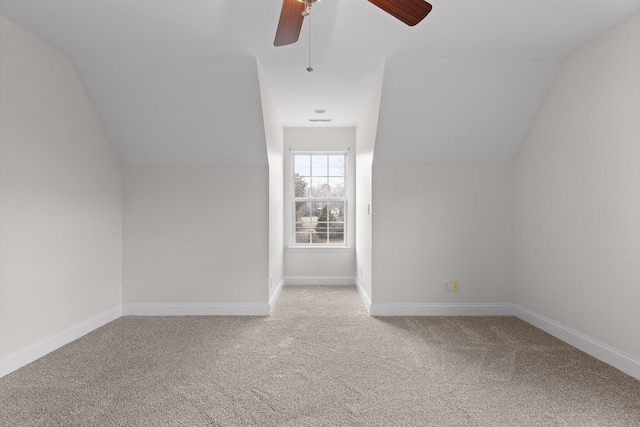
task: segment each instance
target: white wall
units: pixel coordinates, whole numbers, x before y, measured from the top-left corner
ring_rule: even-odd
[[[348,213],[348,224],[347,237],[350,249],[345,251],[325,250],[293,250],[285,249],[285,277],[346,277],[353,278],[355,270],[355,252],[354,248],[355,234],[355,213],[351,206],[355,198],[355,128],[284,128],[284,143],[285,147],[284,164],[285,183],[284,190],[285,203],[284,216],[284,243],[287,249],[292,241],[292,225],[293,207],[291,201],[292,194],[291,177],[291,151],[344,151],[351,150],[347,157],[347,190],[350,203],[347,207]]]
[[[268,303],[269,245],[269,172],[267,166],[239,167],[127,167],[125,172],[124,215],[124,303],[264,304]]]
[[[511,303],[513,299],[513,264],[512,169],[507,166],[441,166],[374,166],[373,171],[373,275],[374,279],[373,304],[414,303]],[[459,280],[460,293],[443,293],[442,286],[443,280]]]
[[[384,68],[382,68],[377,79],[372,88],[370,96],[366,104],[359,122],[356,128],[356,198],[355,202],[356,232],[355,238],[356,272],[356,279],[362,289],[370,300],[372,295],[372,177],[372,167],[378,122],[380,104],[384,75]]]
[[[269,166],[269,278],[270,282],[269,291],[270,298],[284,280],[284,156],[284,129],[280,123],[274,103],[261,73],[259,73],[261,97],[262,102],[266,143]]]
[[[602,35],[569,56],[560,70],[516,165],[515,207],[516,269],[515,303],[634,357],[640,358],[640,197],[640,15],[635,15],[614,29]]]
[[[419,58],[391,58],[386,60],[376,144],[374,164],[439,165],[447,164],[466,165],[512,165],[515,160],[557,71],[558,61],[539,61],[492,58]]]
[[[53,337],[75,326],[120,306],[122,291],[122,174],[119,162],[108,141],[102,126],[68,57],[0,15],[0,343],[0,360]]]
[[[266,147],[256,58],[250,57],[217,57],[212,54],[203,55],[180,51],[129,52],[125,53],[111,48],[107,53],[103,50],[87,56],[79,55],[75,63],[106,129],[111,142],[124,164],[143,166],[249,166],[267,163]]]

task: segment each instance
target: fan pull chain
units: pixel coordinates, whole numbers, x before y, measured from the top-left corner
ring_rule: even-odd
[[[307,16],[309,29],[309,59],[308,66],[306,70],[309,72],[313,72],[313,68],[311,66],[311,15]]]

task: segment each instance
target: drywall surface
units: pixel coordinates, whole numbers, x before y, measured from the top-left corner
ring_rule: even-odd
[[[391,58],[386,60],[376,144],[375,165],[512,165],[515,160],[557,71],[559,61],[477,58]]]
[[[0,15],[0,342],[0,360],[119,306],[122,294],[122,169],[70,60],[57,50]]]
[[[95,108],[103,119],[109,137],[123,163],[127,165],[184,166],[267,166],[267,157],[256,59],[252,57],[217,57],[211,52],[195,55],[185,51],[166,52],[162,54],[141,51],[124,53],[115,49],[74,58],[74,62],[95,104]],[[155,15],[140,22],[153,26]],[[111,11],[117,8],[107,7]]]
[[[355,205],[356,227],[355,243],[356,263],[356,279],[365,293],[371,300],[372,290],[372,179],[372,166],[379,114],[381,94],[383,83],[384,68],[382,68],[372,90],[364,109],[363,114],[356,128],[356,196]]]
[[[353,247],[355,238],[355,215],[352,207],[355,196],[355,128],[284,128],[284,174],[285,178],[284,193],[285,200],[284,219],[284,242],[287,247],[285,251],[285,277],[353,277],[355,268],[355,251]],[[341,151],[348,152],[347,159],[347,191],[348,195],[347,214],[348,218],[347,231],[347,241],[350,246],[349,250],[327,251],[291,250],[293,224],[292,181],[293,174],[292,167],[292,154],[296,151]]]
[[[373,199],[375,203],[373,214],[373,304],[409,303],[511,303],[513,299],[513,264],[512,169],[507,166],[444,167],[414,166],[373,166]],[[443,292],[444,280],[459,281],[461,292]]]
[[[273,100],[261,74],[259,71],[261,97],[262,103],[269,169],[269,296],[271,297],[276,290],[278,285],[283,282],[284,276],[284,132],[279,120]]]
[[[571,54],[563,64],[518,160],[515,170],[516,303],[636,358],[640,359],[640,226],[640,27],[640,15],[636,15]]]
[[[266,304],[268,300],[269,249],[269,215],[268,188],[269,172],[267,167],[130,167],[125,168],[124,227],[124,303],[259,303]]]

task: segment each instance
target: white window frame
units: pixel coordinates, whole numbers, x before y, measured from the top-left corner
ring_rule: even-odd
[[[291,151],[291,165],[289,174],[291,201],[291,219],[290,223],[291,237],[289,250],[321,250],[349,250],[348,231],[349,227],[348,220],[348,197],[349,193],[348,182],[348,159],[349,151],[329,151],[316,150],[312,151]],[[344,197],[296,197],[295,192],[295,155],[344,155],[344,177],[345,193]],[[343,243],[296,243],[296,202],[309,202],[307,201],[330,202],[342,202],[344,205],[344,225],[343,227],[344,239]]]

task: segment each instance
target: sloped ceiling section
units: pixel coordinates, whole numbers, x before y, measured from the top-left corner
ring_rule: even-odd
[[[171,57],[156,56],[151,65],[147,58],[139,57],[118,61],[78,60],[75,64],[102,120],[111,142],[123,163],[135,165],[267,165],[267,154],[256,58],[225,58],[213,60],[195,56]]]
[[[374,165],[430,164],[435,165],[508,165],[514,162],[551,85],[560,61],[538,61],[455,59],[388,59],[385,64],[384,79],[374,159]]]
[[[256,61],[258,46],[269,46],[273,42],[265,39],[266,30],[273,32],[272,20],[277,22],[279,9],[231,0],[191,0],[187,2],[168,0],[103,1],[97,0],[0,0],[0,13],[54,46],[70,57],[104,125],[110,140],[124,164],[139,165],[267,165],[267,159]],[[266,22],[261,24],[261,14]]]
[[[325,0],[315,3],[310,17],[305,19],[298,43],[280,47],[272,45],[283,0],[0,0],[0,13],[70,56],[122,161],[127,164],[267,164],[260,105],[256,58],[283,127],[357,126],[381,66],[387,60],[375,163],[509,163],[514,159],[545,94],[553,71],[567,54],[640,9],[640,0],[430,0],[434,9],[421,24],[410,28],[365,0]],[[328,125],[309,122],[309,118],[333,119]],[[320,118],[317,108],[327,110]],[[314,72],[305,71],[310,63]]]

